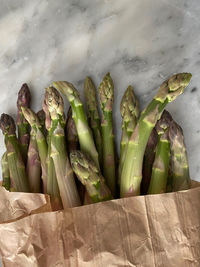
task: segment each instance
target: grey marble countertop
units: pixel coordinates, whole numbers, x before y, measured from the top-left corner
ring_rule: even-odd
[[[96,0],[90,1],[70,0],[66,1],[40,0],[31,1],[23,0],[14,1],[10,0],[1,0],[0,17],[0,86],[1,90],[0,105],[0,113],[8,113],[16,117],[16,100],[18,91],[24,81],[29,84],[32,92],[32,107],[37,111],[41,106],[45,88],[54,80],[67,80],[73,83],[81,92],[83,87],[83,81],[86,75],[90,75],[98,85],[105,73],[110,71],[115,85],[115,94],[114,117],[118,145],[120,138],[120,127],[121,119],[119,109],[119,105],[123,92],[129,84],[133,85],[136,93],[143,108],[153,96],[161,82],[172,74],[178,72],[189,72],[193,74],[192,82],[183,95],[174,102],[168,105],[167,109],[171,112],[174,118],[183,128],[187,147],[190,167],[191,177],[200,180],[200,152],[199,148],[200,138],[200,46],[199,21],[200,9],[199,0],[138,0],[134,1],[128,0]],[[0,134],[0,157],[4,151],[3,136]]]

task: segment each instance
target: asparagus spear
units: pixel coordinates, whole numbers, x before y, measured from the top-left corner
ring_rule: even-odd
[[[116,180],[115,161],[115,157],[114,136],[113,131],[112,114],[112,110],[114,94],[114,87],[113,82],[111,78],[110,73],[107,73],[103,79],[99,87],[100,103],[101,104],[102,116],[101,126],[102,132],[103,157],[103,174],[109,187],[111,191],[113,196],[115,196],[116,192]]]
[[[17,105],[18,110],[17,115],[17,123],[18,133],[18,137],[20,148],[25,165],[26,164],[27,158],[27,156],[30,134],[29,124],[28,123],[25,119],[22,112],[22,107],[30,107],[31,96],[29,88],[27,84],[23,84],[18,94]]]
[[[76,186],[74,179],[73,172],[71,168],[67,153],[65,142],[65,135],[64,131],[65,127],[64,108],[64,105],[62,97],[56,89],[52,87],[47,87],[45,97],[51,120],[50,137],[50,141],[49,145],[51,148],[51,153],[50,155],[53,160],[55,168],[58,183],[61,197],[64,209],[71,207],[80,206],[80,201]]]
[[[30,133],[30,139],[28,151],[28,156],[26,170],[29,182],[30,187],[30,191],[33,193],[40,193],[41,191],[41,179],[40,181],[41,173],[41,165],[38,148],[35,133],[33,129],[32,129]]]
[[[74,150],[75,150],[79,147],[78,136],[78,135],[74,121],[72,117],[72,111],[71,106],[68,111],[67,117],[66,128],[67,144],[68,151],[69,153]]]
[[[72,167],[79,180],[80,180],[82,184],[86,186],[86,191],[87,189],[88,194],[93,202],[94,203],[98,202],[112,199],[111,193],[104,181],[104,179],[101,174],[98,168],[92,159],[88,156],[87,156],[80,151],[74,151],[70,153],[70,158]]]
[[[41,164],[42,172],[43,192],[46,193],[47,193],[47,162],[46,164],[47,157],[47,153],[48,149],[46,139],[43,133],[42,128],[42,127],[37,116],[31,109],[24,107],[23,106],[22,111],[24,116],[26,120],[27,120],[31,127],[31,133],[33,142],[34,142],[36,141],[37,145],[37,149],[33,143],[34,148],[34,152],[35,154],[35,149],[38,150],[40,160]],[[30,171],[31,173],[31,168]]]
[[[52,122],[51,119],[50,114],[48,108],[48,106],[46,102],[46,98],[44,98],[43,105],[43,110],[45,113],[45,125],[48,132],[47,137],[47,141],[48,145],[46,162],[47,164],[47,193],[50,195],[51,199],[51,203],[53,210],[58,210],[62,208],[62,206],[60,198],[60,193],[57,180],[55,168],[53,160],[51,156],[51,134],[52,136],[51,127]]]
[[[5,189],[9,191],[10,189],[10,176],[9,167],[8,163],[7,152],[5,152],[2,157],[1,161],[2,171],[2,176],[3,180],[2,182],[2,186],[6,188]]]
[[[48,132],[49,135],[49,131],[51,127],[51,119],[47,104],[46,105],[46,100],[45,97],[43,103],[42,108],[45,114],[45,127]],[[47,135],[47,139],[48,141],[48,137]]]
[[[79,149],[78,133],[77,132],[76,128],[75,123],[72,117],[72,110],[70,106],[68,112],[67,116],[66,129],[67,143],[68,157],[72,151],[75,150]],[[79,180],[78,180],[75,175],[75,181],[80,198],[82,204],[84,202],[85,188]]]
[[[152,173],[149,187],[148,192],[148,194],[157,194],[166,192],[166,188],[168,175],[169,166],[170,154],[169,130],[169,128],[170,124],[172,120],[172,119],[171,115],[165,109],[160,119],[157,123],[156,126],[156,130],[158,134],[159,138],[158,139],[158,145],[157,143],[155,158],[152,169]]]
[[[139,114],[139,106],[138,101],[134,93],[133,88],[132,86],[128,86],[122,98],[121,104],[120,106],[120,110],[122,118],[122,133],[120,147],[120,158],[118,174],[120,181],[121,173],[125,157],[127,146],[129,139],[136,125]]]
[[[8,166],[9,164],[10,176],[12,177],[13,181],[13,187],[15,191],[21,192],[29,192],[29,187],[28,180],[26,174],[25,167],[22,156],[20,150],[18,141],[16,137],[16,130],[15,123],[12,117],[6,114],[2,114],[0,120],[0,127],[5,137],[5,143],[7,150]]]
[[[177,123],[173,121],[170,126],[169,131],[170,146],[171,152],[171,160],[172,190],[175,191],[184,190],[189,189],[191,185],[191,181],[190,179],[188,162],[185,144],[184,141],[183,132],[181,128]]]
[[[100,167],[102,164],[103,157],[102,150],[102,143],[101,128],[100,117],[98,109],[98,105],[97,101],[96,90],[93,82],[91,78],[90,77],[86,77],[84,84],[84,93],[86,101],[88,113],[89,122],[91,129],[92,129],[95,142],[99,157]]]
[[[74,120],[76,127],[79,139],[80,147],[83,152],[91,156],[91,157],[99,168],[99,164],[98,153],[96,149],[91,130],[90,130],[84,110],[83,105],[80,99],[78,91],[76,90],[72,84],[68,82],[63,81],[65,82],[59,81],[61,82],[53,82],[53,86],[67,97],[69,102],[70,102],[72,109],[72,116]]]
[[[144,156],[142,174],[141,189],[141,193],[142,195],[146,195],[147,194],[151,178],[152,171],[152,167],[155,157],[155,151],[157,144],[158,140],[158,136],[157,132],[155,128],[154,127],[148,140],[148,142],[145,151]]]
[[[44,109],[40,110],[39,110],[36,115],[37,115],[37,116],[39,120],[40,126],[41,124],[42,129],[41,129],[45,137],[47,136],[47,130],[45,126],[45,121],[46,117],[45,116],[45,112],[42,110]]]
[[[141,115],[134,131],[130,138],[124,163],[122,172],[120,193],[121,197],[136,195],[140,195],[140,186],[142,178],[142,167],[144,154],[147,143],[152,130],[167,104],[168,103],[176,99],[176,97],[182,93],[188,84],[190,80],[192,75],[189,73],[181,73],[172,76],[160,86],[159,91],[150,103],[144,110]]]

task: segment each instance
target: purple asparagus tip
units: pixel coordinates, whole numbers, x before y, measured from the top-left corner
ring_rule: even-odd
[[[15,134],[16,128],[14,120],[10,115],[4,113],[1,115],[0,122],[0,127],[4,135],[5,134]]]
[[[30,106],[31,96],[29,88],[27,84],[25,83],[24,83],[18,93],[17,106],[20,111],[21,109],[21,107],[27,107],[29,108]]]

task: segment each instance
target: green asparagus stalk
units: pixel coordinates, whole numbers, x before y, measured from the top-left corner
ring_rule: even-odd
[[[130,138],[124,163],[122,172],[120,193],[121,197],[131,196],[140,194],[140,186],[142,178],[142,167],[144,154],[147,143],[150,135],[157,121],[160,117],[164,109],[168,103],[176,99],[177,96],[181,94],[189,83],[192,75],[189,73],[181,73],[172,76],[160,86],[159,90],[157,94],[150,103],[144,110],[141,115],[134,131]]]
[[[122,118],[122,133],[120,147],[120,159],[118,173],[118,177],[120,181],[121,173],[122,169],[129,140],[130,136],[132,135],[133,131],[135,128],[139,114],[139,106],[138,101],[134,93],[133,88],[132,86],[128,86],[122,98],[121,104],[120,106],[120,110]]]
[[[43,105],[43,110],[45,113],[45,126],[48,132],[47,137],[47,141],[48,145],[46,162],[47,166],[47,194],[49,194],[51,198],[51,203],[53,210],[58,210],[62,208],[60,193],[57,178],[55,168],[53,160],[51,156],[51,142],[52,130],[51,132],[52,126],[51,128],[52,123],[50,115],[48,108],[48,106],[46,102],[46,98],[44,98]]]
[[[31,128],[31,134],[33,143],[36,141],[37,145],[37,149],[35,144],[33,144],[33,151],[35,154],[37,150],[38,151],[41,165],[42,171],[42,180],[43,186],[42,184],[43,189],[43,193],[47,193],[47,154],[48,149],[46,139],[43,133],[42,128],[42,127],[37,116],[31,109],[24,107],[23,106],[22,111],[24,116],[28,123],[30,124]],[[30,167],[30,173],[31,171],[31,165]],[[38,161],[37,159],[36,162]]]
[[[80,200],[76,186],[74,178],[73,173],[67,154],[65,139],[65,134],[64,130],[65,128],[64,105],[62,97],[56,89],[52,87],[47,87],[45,97],[51,120],[50,137],[50,141],[49,145],[51,148],[51,153],[50,155],[53,160],[55,169],[61,197],[64,209],[70,208],[71,207],[80,206]]]
[[[5,152],[2,157],[1,161],[2,171],[2,179],[3,177],[2,185],[5,189],[9,191],[10,189],[10,176],[9,167],[8,163],[7,152]]]
[[[10,176],[12,177],[14,190],[20,192],[29,192],[29,187],[28,180],[26,174],[25,167],[22,156],[20,150],[19,144],[16,135],[16,130],[15,123],[12,117],[6,114],[2,114],[0,120],[0,127],[5,137],[5,143],[7,150],[8,166],[9,164]]]
[[[142,176],[141,187],[141,193],[142,195],[146,195],[147,194],[151,178],[152,170],[153,163],[155,158],[155,152],[158,141],[158,136],[157,132],[155,128],[153,128],[153,129],[150,136],[145,150],[143,162]]]
[[[30,133],[30,139],[28,151],[28,156],[26,170],[29,182],[30,187],[30,191],[33,193],[40,193],[41,191],[41,178],[40,180],[41,174],[41,165],[38,148],[35,133],[33,129],[32,129]]]
[[[75,123],[72,117],[72,111],[71,106],[68,111],[66,125],[66,129],[67,145],[68,153],[69,153],[74,150],[78,149],[79,146],[78,135],[76,128]]]
[[[68,112],[67,117],[66,126],[65,130],[67,139],[67,146],[68,156],[70,156],[70,153],[75,150],[79,149],[79,145],[78,134],[77,132],[75,123],[72,117],[72,110],[70,106]],[[79,180],[78,180],[75,175],[75,181],[80,198],[82,204],[84,202],[85,188]]]
[[[171,166],[172,190],[175,191],[184,190],[189,189],[191,185],[191,181],[190,179],[188,162],[185,144],[184,141],[183,132],[181,128],[177,123],[173,121],[170,126],[169,131],[170,146],[171,152]]]
[[[156,126],[156,130],[158,134],[159,138],[158,139],[158,143],[156,149],[155,158],[152,169],[152,173],[149,187],[148,192],[148,194],[158,194],[166,192],[166,188],[168,175],[170,156],[170,150],[169,133],[169,129],[172,118],[170,114],[165,109],[160,119],[157,123]]]
[[[107,73],[103,79],[99,87],[100,103],[101,104],[102,116],[101,126],[102,132],[103,157],[103,174],[109,187],[111,191],[113,196],[115,196],[116,192],[116,181],[115,158],[115,149],[114,138],[113,129],[112,114],[112,110],[114,94],[114,87],[113,82],[111,78],[110,73]]]
[[[17,123],[18,133],[18,137],[20,148],[25,165],[27,160],[28,144],[29,146],[30,132],[29,125],[27,121],[25,119],[22,112],[22,107],[30,107],[31,96],[29,88],[27,84],[23,84],[18,94],[17,105],[18,110],[17,111]]]
[[[91,156],[91,157],[94,161],[99,168],[99,162],[98,155],[93,138],[92,133],[88,125],[87,118],[85,114],[83,104],[80,99],[78,91],[76,90],[72,84],[68,82],[63,81],[65,82],[59,81],[61,82],[53,82],[53,86],[62,93],[66,96],[71,105],[72,109],[72,116],[74,120],[78,134],[81,151]]]
[[[89,123],[92,130],[95,142],[96,147],[98,152],[100,165],[101,167],[102,163],[103,157],[102,150],[102,145],[101,126],[101,122],[99,113],[98,109],[98,105],[96,93],[96,89],[94,84],[91,78],[90,77],[86,77],[84,84],[84,93],[86,101],[88,113]]]
[[[88,156],[87,156],[80,151],[72,151],[70,155],[71,164],[74,171],[81,183],[86,186],[86,188],[87,192],[93,203],[112,199],[112,196],[110,191],[106,185],[102,176],[98,168],[93,160]]]

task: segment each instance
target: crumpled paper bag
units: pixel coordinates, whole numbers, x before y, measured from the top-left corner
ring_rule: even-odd
[[[50,199],[48,195],[31,193],[10,192],[5,189],[5,188],[0,186],[0,224],[3,223],[11,222],[29,215],[32,214],[49,211],[53,210],[51,208]]]
[[[75,208],[65,211],[61,211],[32,215],[11,223],[0,225],[0,254],[2,258],[3,266],[10,267],[18,266],[23,267],[34,267],[38,266],[45,267],[61,267],[65,266],[76,267],[103,267],[112,266],[123,267],[127,266],[148,267],[177,267],[181,266],[196,267],[200,267],[200,186],[186,191],[156,195],[152,195],[133,197],[109,201]]]

